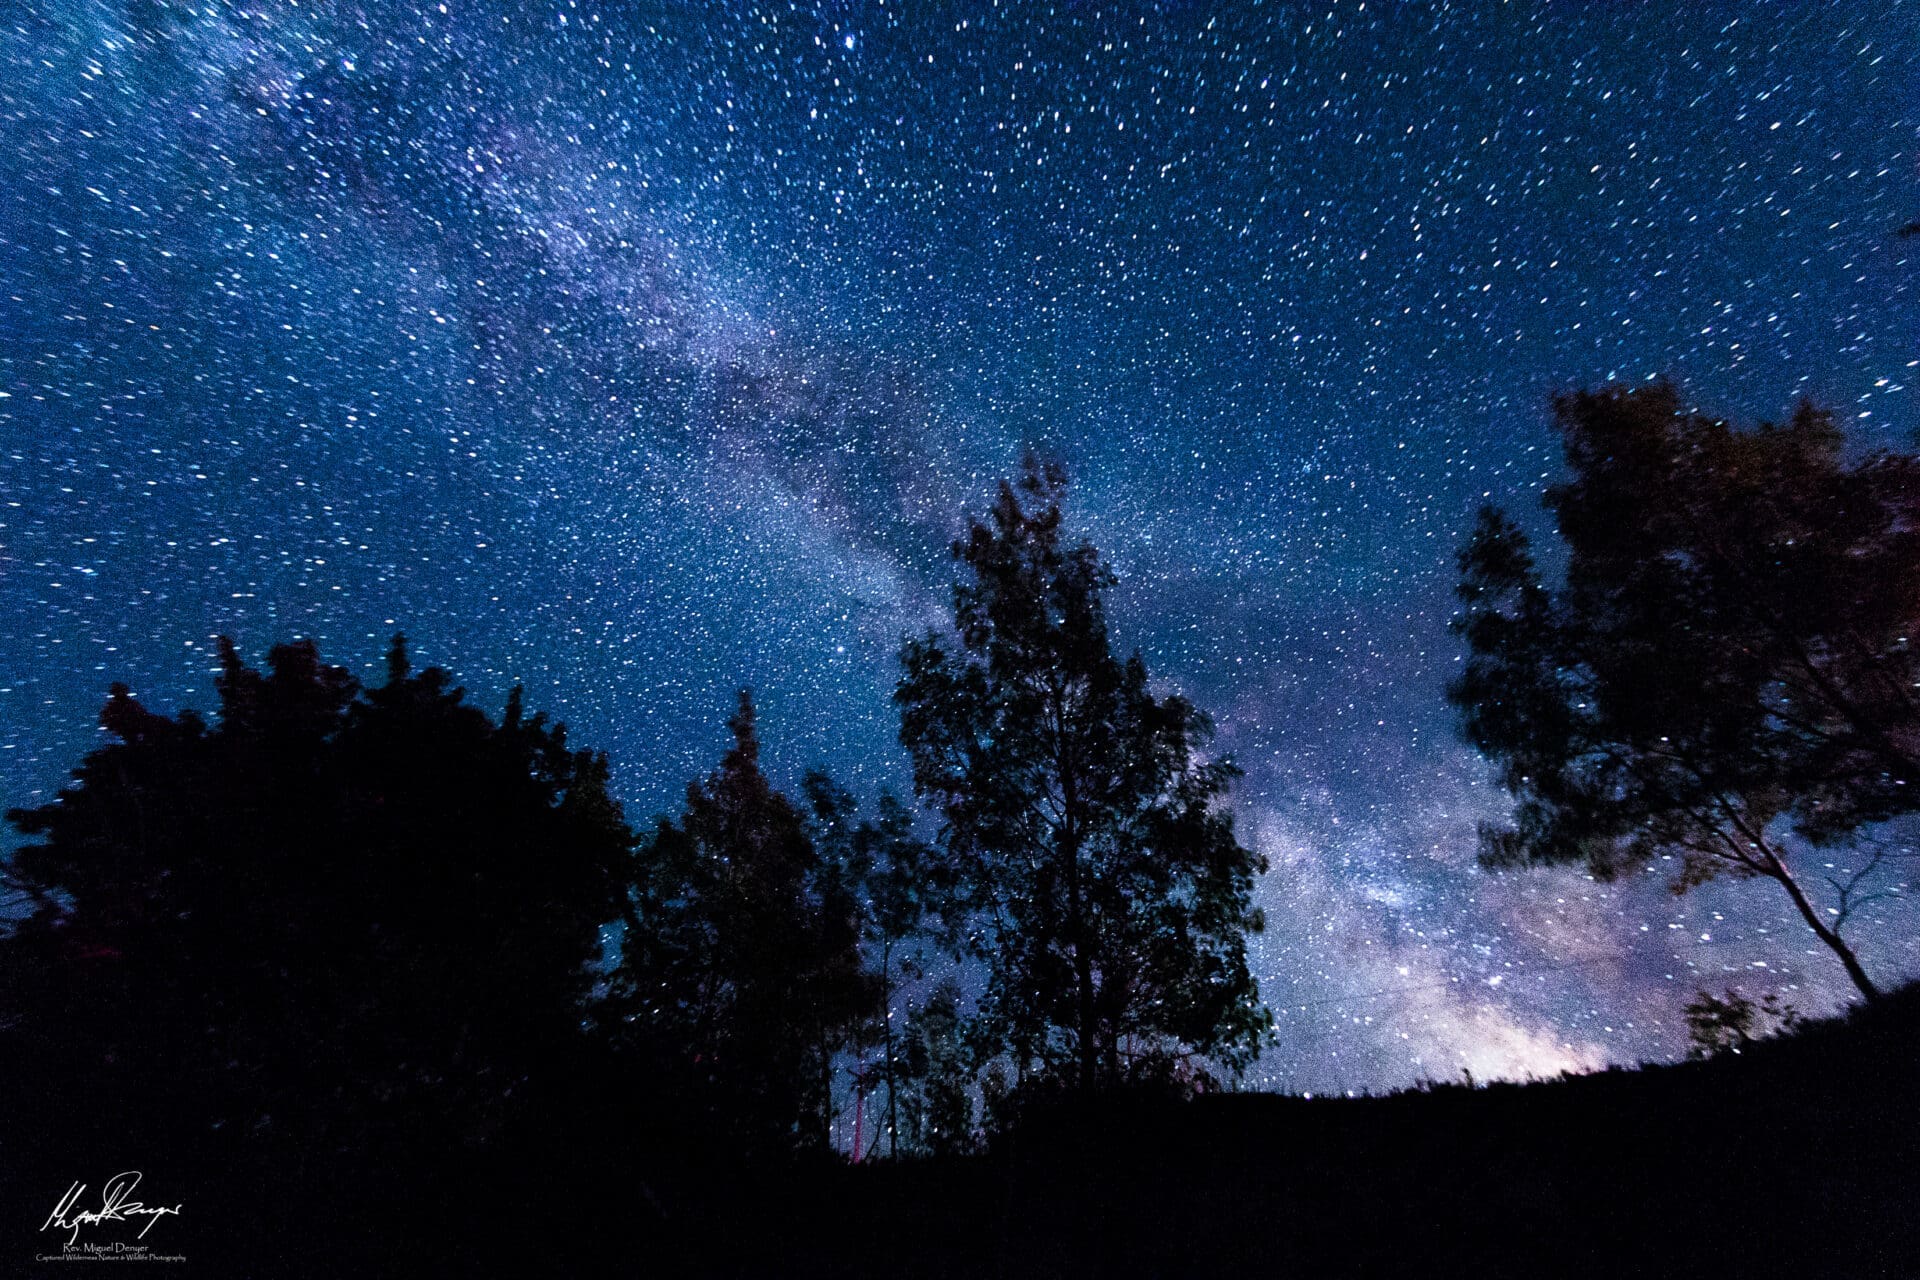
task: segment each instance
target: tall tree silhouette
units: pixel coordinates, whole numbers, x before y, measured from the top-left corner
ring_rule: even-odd
[[[662,821],[643,857],[615,999],[629,1010],[625,1019],[657,1054],[684,1059],[679,1067],[717,1127],[744,1150],[768,1154],[828,1144],[833,1113],[835,1058],[859,1024],[872,1016],[874,984],[861,966],[859,905],[846,869],[822,857],[802,812],[768,780],[760,766],[755,707],[744,689],[730,727],[734,741],[714,774],[689,786],[685,814],[679,823]]]
[[[495,726],[435,669],[414,673],[396,636],[385,686],[362,693],[344,669],[323,665],[310,641],[276,646],[264,674],[245,666],[231,642],[221,642],[220,720],[213,730],[189,711],[170,719],[144,709],[124,686],[115,686],[101,720],[117,741],[90,754],[56,802],[8,816],[30,838],[5,865],[5,878],[37,907],[0,945],[4,1033],[11,1067],[41,1073],[53,1088],[84,1088],[104,1106],[135,1095],[158,1099],[194,1124],[270,1133],[356,1133],[428,1123],[473,1140],[488,1137],[514,1103],[564,1070],[590,986],[599,926],[615,914],[614,889],[631,837],[605,787],[605,760],[566,748],[563,730],[520,717],[517,690],[503,725]]]
[[[1245,938],[1262,924],[1249,899],[1262,859],[1239,844],[1219,803],[1236,772],[1228,763],[1201,758],[1210,722],[1183,698],[1153,696],[1141,658],[1112,654],[1102,597],[1115,578],[1090,544],[1062,541],[1060,504],[1065,473],[1030,460],[1018,488],[1004,484],[986,521],[975,521],[952,551],[964,574],[954,593],[955,634],[908,641],[897,696],[917,790],[944,814],[943,836],[990,973],[985,1009],[1000,1032],[1022,1080],[1066,1080],[1085,1092],[1178,1072],[1209,1058],[1234,1072],[1244,1068],[1271,1022],[1246,965]]]
[[[1571,478],[1545,493],[1567,553],[1563,586],[1544,585],[1524,533],[1498,509],[1486,508],[1460,554],[1462,614],[1454,624],[1470,645],[1469,663],[1449,690],[1470,741],[1498,763],[1516,805],[1513,825],[1482,830],[1482,859],[1490,865],[1582,862],[1603,879],[1665,856],[1679,859],[1676,893],[1722,874],[1775,881],[1869,1000],[1879,993],[1839,928],[1857,898],[1858,876],[1835,882],[1838,916],[1824,914],[1791,868],[1789,836],[1819,845],[1847,842],[1920,804],[1920,631],[1920,462],[1885,452],[1849,464],[1830,416],[1803,403],[1786,423],[1745,431],[1686,409],[1671,385],[1563,396],[1555,406]]]
[[[878,1033],[859,1048],[878,1047],[882,1055],[879,1067],[866,1072],[865,1083],[887,1087],[888,1155],[898,1154],[902,1134],[899,1098],[907,1070],[906,1045],[896,1030],[896,1005],[904,983],[924,977],[928,953],[957,951],[952,873],[936,851],[914,834],[912,811],[889,792],[881,793],[875,819],[860,818],[853,795],[817,770],[804,779],[820,851],[858,905],[876,997],[870,1026]]]

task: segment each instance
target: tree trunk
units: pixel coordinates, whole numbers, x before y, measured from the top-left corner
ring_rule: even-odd
[[[1095,1028],[1093,985],[1090,948],[1083,940],[1076,948],[1076,969],[1078,986],[1080,1067],[1082,1092],[1090,1095],[1095,1091],[1098,1069],[1099,1048]]]
[[[881,988],[886,1080],[888,1093],[888,1108],[889,1158],[897,1159],[898,1127],[896,1094],[896,1080],[897,1066],[894,1052],[891,1019],[891,979],[890,958],[893,940],[888,936],[883,942],[882,984]]]
[[[1879,1000],[1883,993],[1869,978],[1853,950],[1837,931],[1825,923],[1782,859],[1765,838],[1762,831],[1749,822],[1733,806],[1723,806],[1734,826],[1759,852],[1765,864],[1763,868],[1750,868],[1777,880],[1785,888],[1803,919],[1820,940],[1839,958],[1850,978],[1869,1003]]]
[[[1868,1002],[1877,1001],[1883,993],[1869,978],[1851,946],[1834,929],[1827,925],[1778,855],[1765,842],[1757,842],[1772,870],[1772,874],[1785,888],[1804,920],[1816,935],[1840,960],[1850,978]]]
[[[823,1044],[822,1067],[823,1099],[820,1119],[821,1129],[819,1138],[822,1151],[831,1151],[833,1143],[833,1123],[835,1116],[833,1093],[833,1062],[831,1052],[825,1051]]]
[[[1080,874],[1077,835],[1070,830],[1062,838],[1063,851],[1066,857],[1069,895],[1070,930],[1073,941],[1077,1013],[1077,1043],[1080,1090],[1085,1095],[1093,1095],[1096,1087],[1099,1049],[1095,1032],[1094,993],[1092,970],[1092,953]]]
[[[1073,946],[1076,993],[1077,1049],[1080,1091],[1087,1097],[1095,1092],[1098,1073],[1099,1047],[1097,1041],[1093,974],[1093,940],[1079,856],[1082,836],[1078,821],[1079,809],[1077,774],[1068,736],[1064,694],[1056,687],[1054,716],[1056,732],[1055,760],[1060,779],[1062,820],[1059,832],[1059,849],[1065,861],[1069,903],[1068,927]]]

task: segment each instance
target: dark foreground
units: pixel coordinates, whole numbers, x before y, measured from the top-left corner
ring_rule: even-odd
[[[95,1131],[90,1119],[124,1110],[115,1100],[47,1108],[11,1095],[0,1175],[0,1273],[45,1275],[65,1233],[38,1229],[69,1184],[139,1168],[147,1202],[183,1205],[137,1242],[189,1260],[160,1273],[250,1276],[421,1275],[840,1275],[844,1276],[1461,1275],[1907,1276],[1920,1274],[1920,1150],[1913,1077],[1920,1041],[1920,989],[1907,989],[1878,1010],[1714,1061],[1521,1086],[1455,1087],[1357,1101],[1229,1094],[1181,1104],[1143,1102],[1036,1116],[987,1157],[942,1163],[738,1171],[710,1148],[663,1157],[657,1111],[643,1102],[553,1105],[545,1122],[477,1151],[421,1150],[417,1142],[283,1150],[168,1136],[161,1100],[148,1100],[144,1135]],[[136,1240],[135,1233],[101,1225],[81,1238]]]

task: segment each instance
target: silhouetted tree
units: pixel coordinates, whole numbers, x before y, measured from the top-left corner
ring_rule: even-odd
[[[900,1075],[907,1141],[911,1148],[936,1157],[966,1154],[975,1149],[976,1113],[973,1095],[980,1046],[970,1041],[968,1021],[963,1017],[959,985],[949,978],[936,986],[925,1001],[913,1009],[907,1021]]]
[[[1249,1061],[1271,1021],[1246,965],[1245,937],[1262,926],[1250,892],[1264,861],[1238,843],[1220,802],[1236,772],[1229,763],[1201,758],[1211,725],[1185,698],[1152,696],[1141,658],[1121,660],[1111,652],[1102,596],[1115,579],[1091,544],[1062,542],[1060,506],[1064,473],[1029,460],[1019,488],[1004,484],[987,520],[974,522],[952,551],[965,572],[954,593],[955,634],[908,641],[897,696],[917,790],[944,814],[942,836],[989,972],[985,1007],[1021,1077],[1073,1082],[1083,1092],[1171,1074],[1176,1061],[1205,1056],[1236,1072]]]
[[[889,1154],[897,1154],[900,1133],[899,1086],[905,1066],[895,1026],[894,1008],[903,983],[924,978],[928,950],[951,951],[957,946],[949,917],[953,914],[952,875],[935,850],[913,833],[913,813],[888,791],[881,794],[876,821],[860,818],[853,795],[817,770],[803,780],[823,859],[858,905],[877,993],[873,1014],[862,1049],[877,1044],[883,1054],[880,1065],[863,1073],[866,1086],[886,1086]]]
[[[1689,1058],[1702,1059],[1724,1052],[1740,1053],[1753,1041],[1775,1035],[1792,1034],[1804,1021],[1793,1007],[1784,1003],[1777,993],[1768,992],[1758,1003],[1730,986],[1720,998],[1700,989],[1684,1009],[1689,1032]]]
[[[1670,385],[1563,396],[1555,405],[1571,478],[1545,494],[1567,552],[1563,587],[1544,586],[1523,532],[1491,506],[1460,553],[1462,614],[1454,624],[1472,653],[1448,695],[1463,710],[1466,738],[1497,762],[1517,803],[1512,827],[1482,830],[1482,860],[1491,865],[1581,862],[1603,880],[1656,858],[1677,857],[1676,894],[1721,874],[1774,880],[1868,999],[1878,994],[1833,917],[1823,915],[1790,868],[1785,835],[1830,845],[1913,810],[1920,799],[1920,648],[1920,466],[1913,457],[1878,453],[1849,465],[1829,416],[1803,403],[1787,423],[1743,431],[1686,409]],[[1849,911],[1856,880],[1837,886]]]
[[[689,785],[685,816],[677,824],[663,820],[639,860],[626,943],[612,998],[630,1034],[695,1092],[689,1103],[708,1107],[714,1125],[747,1152],[770,1153],[828,1145],[833,1114],[835,1058],[874,1008],[874,983],[862,969],[857,883],[847,867],[821,856],[802,812],[767,779],[760,766],[755,708],[749,691],[742,691],[738,711],[729,723],[735,742],[709,779]]]
[[[497,727],[436,669],[413,673],[400,637],[393,640],[386,685],[361,694],[346,670],[323,665],[310,641],[276,646],[263,673],[246,667],[231,642],[222,641],[217,728],[186,711],[171,719],[150,712],[116,684],[101,719],[117,741],[92,752],[54,803],[7,815],[30,838],[4,866],[5,880],[37,905],[0,944],[4,1033],[11,1064],[112,1106],[123,1094],[163,1100],[182,1123],[265,1133],[361,1135],[376,1127],[433,1124],[471,1139],[487,1137],[528,1092],[551,1083],[571,1061],[602,924],[616,914],[615,883],[632,838],[607,790],[604,758],[566,749],[563,729],[520,717],[518,690]]]

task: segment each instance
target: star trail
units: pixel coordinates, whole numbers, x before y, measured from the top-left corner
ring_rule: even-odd
[[[753,685],[776,778],[820,763],[864,794],[908,782],[891,699],[900,636],[938,622],[947,604],[947,542],[1031,447],[1067,463],[1076,522],[1114,562],[1117,638],[1218,720],[1220,746],[1247,771],[1233,798],[1243,836],[1271,859],[1255,970],[1280,1028],[1254,1080],[1290,1090],[1382,1089],[1426,1078],[1521,1076],[1681,1053],[1681,1006],[1698,986],[1736,981],[1823,1013],[1845,998],[1845,978],[1779,901],[1735,885],[1672,898],[1657,874],[1606,887],[1573,872],[1490,875],[1474,866],[1474,826],[1506,803],[1446,708],[1454,550],[1484,499],[1529,516],[1560,465],[1548,407],[1555,390],[1672,376],[1703,406],[1744,421],[1781,416],[1802,395],[1836,411],[1859,446],[1910,444],[1920,363],[1920,240],[1897,235],[1920,211],[1920,12],[1910,5],[1191,3],[393,4],[37,0],[0,14],[0,797],[43,804],[90,745],[107,684],[122,679],[160,710],[211,705],[213,637],[231,633],[251,657],[297,634],[371,679],[396,628],[495,709],[513,682],[611,758],[631,818],[666,809],[721,753],[734,688]],[[1920,920],[1896,897],[1859,922],[1863,953],[1890,975],[1920,963]]]

